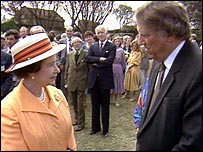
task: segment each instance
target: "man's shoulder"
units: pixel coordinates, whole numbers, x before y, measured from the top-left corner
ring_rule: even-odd
[[[98,47],[98,43],[100,42],[95,42],[95,43],[91,45],[89,49],[92,48]]]
[[[107,39],[106,44],[114,46],[117,46],[115,44],[108,40]]]
[[[5,51],[1,50],[1,55],[2,57],[7,59],[12,58],[12,55],[8,53]]]
[[[75,56],[75,52],[73,51],[69,52],[66,54],[69,56],[73,55],[71,56]]]
[[[62,44],[66,43],[67,39],[65,38],[63,38],[59,40],[60,45],[62,42]]]
[[[93,44],[90,46],[96,46],[100,43],[98,41]]]
[[[80,51],[83,51],[84,53],[88,53],[88,49],[84,48]]]
[[[108,43],[106,45],[111,47],[109,48],[116,50],[116,48],[117,48],[115,44],[109,41],[105,42]]]

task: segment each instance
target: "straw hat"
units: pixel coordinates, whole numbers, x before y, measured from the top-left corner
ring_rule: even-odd
[[[14,62],[13,63],[6,71],[6,72],[10,72],[15,70],[26,66],[37,62],[47,58],[61,51],[65,48],[66,45],[64,44],[60,44],[53,46],[52,45],[46,33],[37,33],[39,34],[30,35],[19,41],[11,48],[11,52],[13,59]]]

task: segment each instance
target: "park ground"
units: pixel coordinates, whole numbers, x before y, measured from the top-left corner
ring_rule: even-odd
[[[133,117],[133,112],[136,104],[135,102],[131,102],[127,101],[130,99],[123,99],[119,98],[119,102],[120,106],[115,106],[115,104],[110,103],[110,116],[109,135],[106,139],[102,137],[100,132],[94,135],[89,135],[89,134],[91,130],[91,110],[90,95],[87,95],[86,108],[85,110],[86,118],[85,128],[83,130],[79,132],[75,132],[75,135],[77,146],[78,151],[135,151],[136,133],[134,126]],[[69,103],[71,110],[72,116],[72,120],[74,117],[73,112],[73,108],[70,103]]]

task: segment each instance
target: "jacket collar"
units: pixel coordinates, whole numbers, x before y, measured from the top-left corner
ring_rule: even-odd
[[[19,84],[16,88],[16,92],[19,97],[20,95],[21,105],[21,111],[25,112],[26,111],[35,112],[44,113],[48,114],[55,115],[55,113],[58,107],[61,102],[62,101],[58,92],[54,89],[52,89],[52,86],[46,86],[45,89],[47,91],[50,102],[50,106],[52,110],[51,110],[48,108],[37,99],[23,84],[23,80],[21,80]]]
[[[163,86],[160,91],[158,95],[157,94],[157,99],[154,104],[149,114],[147,114],[147,111],[149,107],[149,101],[152,95],[153,85],[150,85],[148,92],[149,92],[146,102],[145,112],[143,113],[143,117],[141,123],[142,125],[138,133],[138,137],[144,129],[149,123],[151,120],[151,119],[156,112],[163,101],[165,95],[168,91],[170,87],[173,83],[175,80],[176,74],[180,71],[182,66],[186,60],[184,59],[188,58],[188,50],[193,49],[190,47],[192,47],[190,42],[186,41],[186,42],[181,49],[177,55],[165,80],[162,85]],[[153,84],[155,83],[156,75],[159,63],[158,63],[155,61],[154,61],[151,73],[150,81],[149,83]]]

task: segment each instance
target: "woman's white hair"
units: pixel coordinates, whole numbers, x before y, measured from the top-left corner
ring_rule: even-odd
[[[77,42],[81,42],[82,45],[83,41],[78,37],[73,37],[71,41],[71,45],[72,45]]]

